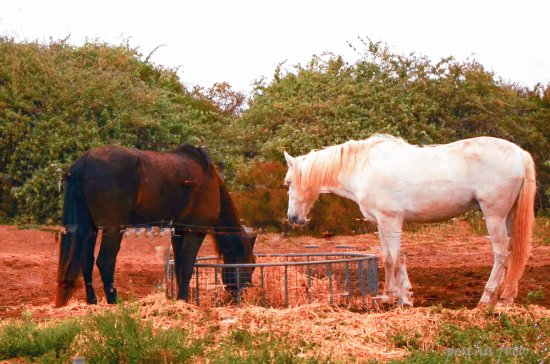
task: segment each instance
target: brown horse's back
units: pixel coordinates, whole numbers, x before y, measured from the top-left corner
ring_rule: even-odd
[[[200,206],[208,202],[211,208],[201,212],[201,222],[204,223],[205,213],[211,212],[213,223],[219,213],[219,189],[218,176],[206,174],[199,161],[175,152],[167,153],[143,151],[122,147],[99,147],[90,151],[84,156],[85,160],[84,191],[95,226],[112,226],[146,224],[153,224],[163,221],[186,222],[197,207],[196,198],[202,199]]]

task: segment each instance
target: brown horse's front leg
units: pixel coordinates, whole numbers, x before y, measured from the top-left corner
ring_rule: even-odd
[[[117,292],[114,286],[114,274],[116,262],[116,258],[119,251],[122,238],[122,235],[117,228],[112,228],[103,230],[103,236],[100,249],[96,263],[100,271],[101,276],[107,301],[110,305],[116,303],[117,297]]]
[[[196,258],[201,245],[205,237],[205,233],[191,232],[185,232],[176,230],[175,234],[172,238],[172,244],[174,255],[176,280],[178,288],[177,295],[177,299],[186,300],[187,302],[189,297],[188,294],[189,282],[191,278]]]

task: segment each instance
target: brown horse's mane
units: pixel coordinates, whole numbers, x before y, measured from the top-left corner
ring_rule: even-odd
[[[189,143],[184,143],[175,149],[171,151],[171,153],[178,154],[183,154],[188,156],[192,158],[196,161],[201,164],[205,171],[212,175],[213,163],[210,157],[204,148],[199,146],[195,146]]]

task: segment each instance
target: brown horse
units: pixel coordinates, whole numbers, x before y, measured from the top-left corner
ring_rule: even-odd
[[[82,271],[85,283],[87,304],[96,304],[97,300],[92,284],[95,245],[98,229],[104,230],[97,261],[108,303],[116,303],[117,293],[114,287],[114,273],[117,254],[120,248],[122,237],[121,229],[127,226],[172,226],[175,230],[172,240],[175,262],[176,279],[178,288],[177,298],[187,300],[189,283],[198,251],[207,232],[213,232],[216,247],[226,263],[254,263],[253,242],[244,231],[234,204],[226,187],[209,157],[203,149],[186,144],[171,152],[141,151],[124,147],[101,147],[88,151],[72,165],[66,176],[63,222],[67,233],[61,239],[55,305],[64,306],[73,293],[78,275]],[[234,268],[225,268],[221,278],[230,289],[237,290],[251,281],[252,268],[240,273],[239,286],[235,285]]]

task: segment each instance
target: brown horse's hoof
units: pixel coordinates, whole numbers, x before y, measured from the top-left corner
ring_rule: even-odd
[[[86,284],[86,300],[87,304],[93,305],[97,304],[97,298],[94,290],[92,285],[90,284]]]
[[[116,304],[117,302],[117,290],[113,287],[111,287],[111,288],[106,294],[107,303],[110,304]]]

